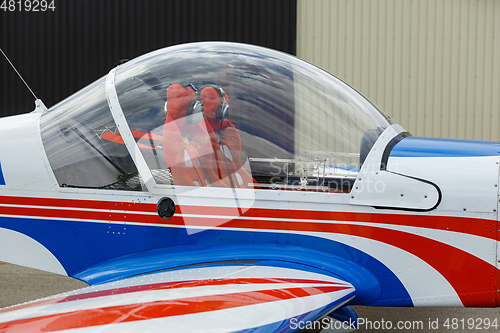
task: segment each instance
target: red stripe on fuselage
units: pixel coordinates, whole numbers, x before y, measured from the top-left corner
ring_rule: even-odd
[[[67,313],[48,315],[18,320],[0,324],[0,331],[12,333],[19,332],[47,332],[78,328],[120,323],[191,314],[228,309],[245,306],[299,298],[348,289],[348,286],[323,286],[317,287],[290,288],[236,293],[176,299],[109,307],[75,311]]]
[[[495,306],[495,281],[496,267],[464,251],[444,243],[398,230],[384,229],[382,225],[378,227],[347,224],[302,222],[260,221],[232,220],[225,222],[221,222],[217,227],[268,230],[275,230],[297,232],[310,232],[351,235],[379,241],[399,248],[416,256],[423,260],[439,272],[453,287],[466,307],[483,306]],[[204,219],[200,218],[196,221],[190,221],[192,225],[196,224],[200,226],[214,226],[212,219]]]
[[[385,224],[426,228],[466,233],[488,238],[496,239],[496,220],[479,219],[462,217],[435,216],[427,215],[426,213],[404,214],[369,213],[347,212],[337,212],[277,209],[269,209],[251,208],[246,210],[244,208],[242,217],[249,218],[255,217],[276,219],[307,220],[358,222]],[[180,213],[185,214],[201,215],[224,216],[238,216],[238,208],[211,207],[197,206],[180,206]]]
[[[437,270],[456,290],[465,306],[495,306],[494,296],[496,268],[466,252],[444,243],[406,232],[386,229],[385,225],[410,226],[465,233],[496,240],[496,220],[474,219],[474,218],[400,214],[335,212],[325,212],[253,208],[246,210],[242,216],[237,219],[237,208],[206,207],[200,206],[179,206],[180,213],[194,215],[184,217],[177,214],[169,220],[164,220],[155,215],[139,214],[143,212],[156,212],[156,204],[142,204],[63,199],[0,197],[0,203],[8,204],[31,205],[24,207],[0,207],[0,214],[19,216],[47,217],[90,220],[143,223],[174,225],[184,227],[196,227],[250,229],[258,230],[333,233],[358,236],[383,242],[400,248],[419,257]],[[68,207],[86,209],[109,209],[109,212],[77,210],[65,210],[61,207]],[[348,223],[357,222],[376,223],[381,226],[361,226]],[[35,205],[46,206],[54,206],[54,208],[29,208]],[[127,214],[116,210],[132,211],[136,214]],[[321,222],[299,221],[301,219],[325,221]],[[214,218],[198,217],[196,215],[214,216]],[[287,219],[277,221],[271,219]],[[262,219],[255,220],[254,216]]]
[[[120,202],[96,200],[85,200],[73,199],[51,198],[23,197],[4,196],[0,196],[0,204],[7,205],[17,205],[29,207],[40,206],[63,209],[66,208],[94,209],[109,210],[119,210],[139,212],[147,212],[156,211],[156,204],[127,202]],[[1,213],[4,207],[0,207],[0,213]]]
[[[186,214],[222,217],[219,222],[215,217],[209,225],[216,226],[220,225],[220,221],[225,221],[234,217],[238,217],[238,221],[245,219],[252,221],[253,217],[275,219],[300,220],[312,220],[342,222],[358,222],[375,223],[383,225],[392,225],[418,227],[457,232],[488,238],[496,240],[496,220],[480,219],[461,217],[433,216],[417,213],[413,215],[404,214],[338,212],[274,209],[255,208],[243,209],[243,213],[240,217],[238,208],[201,206],[177,206],[177,214]],[[160,224],[166,224],[166,221],[155,215],[139,215],[131,220],[131,215],[124,213],[116,213],[116,211],[128,211],[136,213],[156,213],[156,204],[146,203],[103,201],[52,198],[36,198],[0,196],[0,204],[9,205],[19,205],[24,207],[0,207],[0,214],[9,215],[51,217],[114,221],[119,222],[130,222]],[[110,210],[107,217],[107,212],[99,212],[92,214],[94,212],[73,210],[74,214],[63,208]],[[35,206],[51,207],[49,209],[33,208]],[[184,225],[178,218],[175,225]],[[33,210],[28,213],[30,206]],[[289,223],[287,220],[280,223]],[[169,219],[167,224],[172,224]]]

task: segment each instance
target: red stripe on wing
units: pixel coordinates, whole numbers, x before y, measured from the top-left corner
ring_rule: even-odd
[[[126,305],[75,311],[67,313],[48,315],[32,318],[23,319],[0,324],[0,331],[8,333],[27,332],[49,332],[70,329],[144,320],[206,312],[285,300],[310,296],[343,290],[351,288],[347,286],[323,286],[319,287],[291,288],[244,292],[221,295],[215,295],[168,300]]]
[[[94,291],[62,297],[52,298],[52,299],[16,306],[1,310],[0,313],[9,312],[26,308],[44,306],[52,304],[68,302],[99,297],[124,294],[143,291],[158,290],[212,286],[230,285],[251,284],[274,284],[283,283],[306,284],[329,284],[343,287],[346,286],[339,283],[319,280],[301,279],[275,278],[237,278],[233,279],[220,279],[200,280],[178,281],[139,285]]]

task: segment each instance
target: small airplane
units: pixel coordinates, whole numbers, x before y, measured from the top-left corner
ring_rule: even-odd
[[[98,80],[48,109],[37,98],[34,112],[0,120],[0,260],[72,277],[90,284],[87,288],[0,310],[0,332],[245,332],[297,332],[308,322],[323,320],[351,325],[358,319],[351,305],[398,306],[496,307],[498,302],[498,220],[500,143],[413,137],[347,84],[318,68],[292,56],[258,46],[221,42],[205,42],[179,45],[161,49],[123,63]]]

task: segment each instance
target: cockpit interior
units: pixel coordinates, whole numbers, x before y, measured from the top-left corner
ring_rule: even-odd
[[[323,70],[287,54],[251,45],[213,42],[178,45],[153,52],[122,64],[105,76],[49,109],[41,118],[41,132],[44,148],[60,187],[140,191],[146,191],[147,176],[155,186],[217,187],[262,190],[286,190],[332,192],[349,192],[364,160],[377,138],[392,123],[375,106],[346,84]]]

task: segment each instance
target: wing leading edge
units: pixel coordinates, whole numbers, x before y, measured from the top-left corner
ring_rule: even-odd
[[[351,284],[343,280],[323,274],[289,268],[265,266],[222,265],[216,266],[165,271],[90,287],[29,303],[0,310],[0,332],[63,332],[67,330],[74,332],[135,332],[139,331],[156,332],[235,332],[241,331],[294,332],[297,321],[314,321],[343,305],[355,296],[355,289]]]

